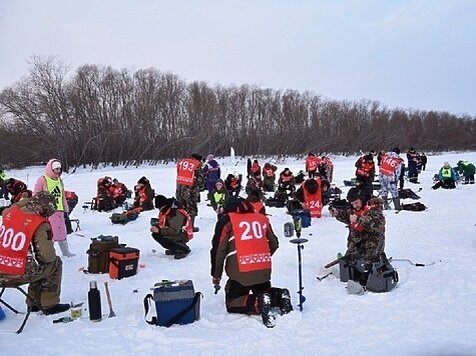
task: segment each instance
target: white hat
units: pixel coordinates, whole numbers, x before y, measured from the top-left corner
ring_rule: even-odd
[[[52,170],[59,169],[57,168],[61,169],[61,163],[58,161],[53,161],[51,166]]]

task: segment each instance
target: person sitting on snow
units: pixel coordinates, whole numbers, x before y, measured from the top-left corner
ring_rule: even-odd
[[[271,164],[271,163],[267,162],[264,166],[262,171],[263,175],[263,190],[266,192],[273,192],[274,190],[276,175],[277,166]]]
[[[449,163],[450,162],[445,162],[443,166],[440,170],[438,174],[438,179],[437,184],[433,185],[432,189],[435,190],[441,187],[444,189],[452,189],[456,188],[456,182],[458,181],[459,177],[458,173],[453,169]]]
[[[135,197],[134,202],[132,206],[129,210],[133,210],[140,213],[140,212],[154,209],[153,200],[155,195],[154,191],[151,186],[149,180],[145,177],[141,177],[138,181],[135,187]]]
[[[110,191],[110,187],[112,183],[111,177],[106,176],[98,179],[97,184],[96,208],[99,212],[104,211],[109,211],[114,209],[117,207],[113,199]]]
[[[20,180],[18,179],[13,178],[9,178],[5,182],[4,181],[5,187],[10,194],[11,196],[10,200],[12,205],[13,204],[19,202],[21,198],[31,197],[32,195],[32,191],[28,189],[26,184]]]
[[[109,188],[109,191],[114,202],[116,206],[121,206],[125,201],[129,192],[127,188],[124,183],[120,182],[115,178],[112,181],[112,183]]]
[[[221,179],[217,180],[215,184],[215,188],[211,193],[209,196],[210,203],[212,207],[217,214],[217,216],[220,216],[223,212],[223,207],[226,203],[229,197],[229,194],[225,186],[223,181]]]
[[[242,188],[241,181],[242,183],[242,175],[235,172],[236,173],[230,174],[229,173],[225,181],[225,186],[230,195],[237,196],[238,196]]]
[[[27,303],[30,311],[36,312],[41,309],[45,315],[60,313],[69,309],[70,304],[60,304],[60,297],[62,274],[62,260],[56,254],[53,242],[51,238],[52,232],[48,218],[56,212],[56,198],[47,191],[40,191],[30,198],[23,199],[18,203],[4,210],[2,214],[3,218],[1,225],[2,231],[12,231],[14,236],[23,236],[25,241],[30,241],[25,244],[7,244],[5,239],[0,249],[2,260],[17,261],[12,264],[0,263],[0,284],[19,286],[29,283]]]

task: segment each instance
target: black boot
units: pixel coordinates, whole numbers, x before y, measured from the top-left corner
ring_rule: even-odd
[[[293,310],[293,306],[292,308],[290,293],[288,289],[284,289],[274,287],[270,289],[269,293],[271,297],[272,302],[272,306],[280,309],[281,315],[287,314]]]
[[[287,314],[293,310],[293,306],[292,308],[290,293],[288,289],[281,289],[281,295],[280,306],[281,315]]]
[[[174,259],[176,259],[176,260],[185,258],[190,252],[191,251],[186,252],[186,251],[177,250],[174,254]]]
[[[275,317],[275,316],[272,311],[271,297],[269,293],[264,293],[259,296],[259,309],[263,322],[264,325],[269,328],[273,328],[274,327],[276,322]]]
[[[68,304],[61,304],[59,303],[55,305],[54,306],[43,310],[43,313],[46,315],[57,314],[66,311],[70,309],[70,305]]]

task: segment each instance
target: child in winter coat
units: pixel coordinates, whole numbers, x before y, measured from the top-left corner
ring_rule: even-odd
[[[62,172],[62,166],[58,159],[51,159],[47,164],[45,170],[45,174],[39,177],[34,187],[33,193],[35,194],[41,191],[47,191],[55,197],[56,201],[56,211],[48,219],[51,225],[52,235],[52,239],[57,242],[61,250],[63,256],[70,257],[76,256],[72,253],[69,250],[67,239],[67,231],[64,217],[64,213],[70,212],[65,195],[65,191],[63,182],[60,177]]]

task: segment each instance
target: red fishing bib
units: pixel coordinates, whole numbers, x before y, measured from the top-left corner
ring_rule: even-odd
[[[185,158],[178,162],[177,167],[177,179],[176,181],[177,185],[193,186],[195,179],[194,175],[195,171],[199,164],[197,160],[190,158]]]
[[[267,217],[261,214],[255,213],[248,213],[244,214],[230,213],[230,220],[232,225],[237,255],[238,268],[240,272],[246,272],[263,270],[267,270],[271,269],[271,255],[267,235],[269,227],[269,221]]]
[[[27,214],[21,211],[19,207],[13,206],[5,216],[0,226],[0,272],[5,274],[22,275],[26,272],[26,267],[28,250],[34,233],[40,224],[48,220],[35,214]]]

